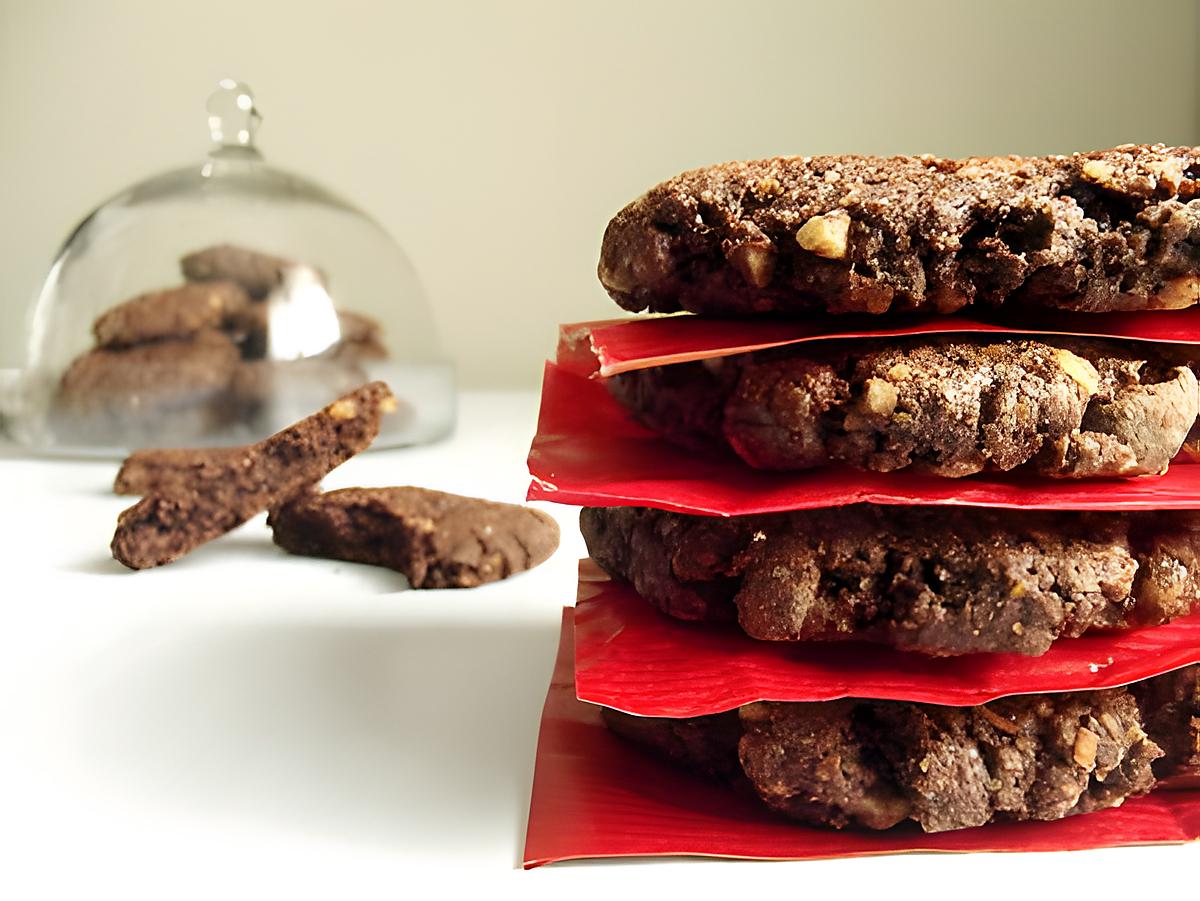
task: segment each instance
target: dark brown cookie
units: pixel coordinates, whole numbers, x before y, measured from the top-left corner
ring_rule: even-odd
[[[1028,465],[1044,475],[1078,478],[1162,474],[1196,422],[1200,399],[1188,349],[1126,342],[1055,338],[997,341],[926,336],[900,341],[837,341],[633,371],[608,380],[614,396],[644,424],[688,445],[727,445],[753,467],[793,471],[836,462],[882,472],[911,467],[950,477]]]
[[[1078,636],[1091,628],[1121,629],[1162,623],[1200,608],[1200,515],[1189,511],[1121,514],[924,507],[859,506],[729,518],[692,516],[645,508],[584,508],[580,524],[590,554],[610,575],[630,581],[641,596],[669,615],[690,620],[737,620],[750,636],[765,640],[867,640],[940,656],[984,652],[1044,653],[1056,638]]]
[[[847,700],[813,705],[762,703],[741,708],[743,734],[738,747],[743,768],[766,805],[790,817],[820,825],[885,829],[912,818],[928,833],[983,825],[993,820],[1053,820],[1114,806],[1155,786],[1151,763],[1163,755],[1158,745],[1144,733],[1140,708],[1126,688],[1107,691],[1009,698],[972,708]]]
[[[371,444],[378,432],[382,415],[394,408],[394,398],[385,384],[376,381],[344,396],[313,415],[256,444],[242,448],[239,454],[216,453],[207,465],[191,469],[198,478],[183,489],[150,494],[120,515],[112,543],[113,557],[134,570],[170,563],[197,547],[233,529],[256,514],[281,503],[319,481],[328,472]]]
[[[133,345],[164,338],[185,338],[207,329],[220,329],[242,314],[249,304],[249,298],[239,286],[231,282],[216,282],[188,284],[176,288],[146,293],[110,309],[97,319],[92,328],[99,347],[116,347]]]
[[[221,244],[185,255],[180,262],[183,275],[189,282],[230,281],[237,283],[254,299],[261,299],[282,282],[285,270],[296,265],[294,261],[230,244]]]
[[[96,348],[76,358],[62,377],[52,413],[52,422],[57,436],[64,440],[82,440],[92,443],[112,442],[125,445],[143,443],[146,438],[156,441],[197,439],[225,425],[229,387],[240,356],[234,344],[224,333],[206,329],[189,338],[169,338],[125,348]]]
[[[636,717],[606,709],[603,717],[611,729],[675,763],[753,791],[768,807],[791,818],[817,826],[886,829],[912,819],[927,833],[968,828],[999,820],[1051,820],[1121,805],[1125,799],[1149,792],[1156,784],[1155,774],[1174,773],[1162,751],[1195,739],[1188,712],[1172,706],[1154,707],[1158,695],[1173,696],[1175,683],[1200,678],[1200,667],[1192,667],[1188,675],[1169,675],[1126,688],[1005,698],[985,705],[965,708],[860,699],[813,703],[756,703],[736,712],[682,720]]]
[[[881,158],[854,156],[796,157],[729,163],[687,172],[654,188],[617,214],[605,230],[598,275],[612,297],[627,310],[741,315],[768,312],[952,312],[970,304],[1049,307],[1083,311],[1178,309],[1200,300],[1200,206],[1190,202],[1199,194],[1200,148],[1126,145],[1113,150],[1038,158],[1008,157],[947,160],[930,156]]]
[[[406,575],[413,588],[465,588],[499,580],[539,565],[553,553],[559,543],[559,527],[549,515],[530,508],[414,487],[354,488],[298,496],[273,510],[269,519],[277,545],[292,553],[387,566]]]

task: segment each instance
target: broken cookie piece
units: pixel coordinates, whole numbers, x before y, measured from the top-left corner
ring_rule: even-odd
[[[807,824],[837,828],[885,829],[913,820],[927,833],[969,828],[995,821],[1048,820],[1114,807],[1155,787],[1157,773],[1174,773],[1176,750],[1195,740],[1194,707],[1159,700],[1176,698],[1180,683],[1194,690],[1200,667],[1112,690],[1009,697],[971,708],[861,699],[805,703],[759,702],[735,712],[683,719],[637,717],[605,708],[604,719],[611,730],[680,766],[749,790],[774,811]]]
[[[1082,478],[1162,474],[1196,423],[1200,398],[1189,349],[1164,345],[1066,338],[1003,341],[924,336],[901,341],[832,341],[626,372],[608,380],[613,394],[640,422],[685,445],[732,448],[746,463],[760,469],[797,470],[838,462],[883,473],[910,467],[950,478],[1025,466],[1048,476]]]
[[[196,478],[187,484],[148,495],[120,515],[112,544],[113,557],[134,570],[172,562],[195,548],[227,532],[259,513],[286,501],[371,444],[378,433],[382,415],[395,409],[396,400],[386,385],[376,381],[343,396],[315,414],[258,443],[241,448],[235,453],[218,452],[206,465],[191,467]]]
[[[413,588],[465,588],[499,580],[536,566],[548,558],[558,546],[559,532],[556,522],[546,514],[530,508],[414,487],[354,488],[300,495],[272,510],[269,520],[277,545],[292,553],[386,566],[405,574]]]

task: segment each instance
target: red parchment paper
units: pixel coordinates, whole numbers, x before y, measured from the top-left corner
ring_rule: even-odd
[[[825,316],[804,320],[782,319],[716,319],[687,315],[628,318],[566,324],[560,327],[557,362],[581,374],[596,373],[604,377],[639,368],[710,358],[817,340],[955,333],[974,333],[1064,335],[1121,338],[1164,343],[1200,344],[1200,307],[1186,310],[1089,314],[1048,311],[1028,311],[1006,314],[1004,324],[973,316],[957,315],[910,320],[847,316]]]
[[[572,677],[572,609],[564,609],[560,647],[541,722],[524,856],[525,868],[568,859],[646,856],[698,856],[764,859],[801,859],[858,856],[917,851],[946,852],[987,851],[1058,851],[1122,845],[1180,843],[1200,838],[1200,790],[1160,791],[1127,802],[1118,808],[1047,823],[1001,824],[929,835],[914,827],[875,832],[821,830],[790,823],[722,785],[677,770],[621,741],[602,726],[597,707],[577,700]]]
[[[580,568],[579,596],[574,617],[575,679],[579,699],[643,716],[687,717],[719,712],[757,701],[820,701],[856,697],[965,706],[984,703],[1006,695],[1111,688],[1200,662],[1200,614],[1161,626],[1131,631],[1098,633],[1056,641],[1048,652],[1038,657],[993,653],[938,658],[862,642],[771,642],[754,640],[731,623],[687,623],[660,613],[623,581],[610,580],[591,560],[584,560]]]
[[[733,455],[704,455],[684,450],[636,423],[609,394],[603,383],[550,362],[545,365],[539,425],[527,460],[532,479],[528,499],[592,506],[647,506],[694,514],[733,515],[834,506],[858,502],[910,505],[956,505],[1025,508],[1093,510],[1200,509],[1200,464],[1176,462],[1165,475],[1126,479],[1055,480],[1028,474],[986,473],[957,480],[914,472],[874,473],[837,466],[792,473],[765,472],[751,468]]]

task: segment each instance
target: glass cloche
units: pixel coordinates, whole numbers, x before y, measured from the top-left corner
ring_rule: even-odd
[[[209,99],[207,120],[213,143],[207,158],[197,165],[162,174],[118,194],[82,221],[54,260],[33,308],[25,369],[7,411],[15,438],[36,450],[116,456],[136,447],[220,446],[247,443],[265,437],[369,380],[386,380],[399,400],[398,412],[386,418],[376,447],[431,441],[451,430],[454,419],[453,369],[442,355],[425,294],[407,257],[375,221],[316,183],[269,166],[253,143],[260,118],[248,86],[226,79]]]

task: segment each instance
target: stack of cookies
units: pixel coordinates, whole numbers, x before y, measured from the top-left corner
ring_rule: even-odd
[[[930,656],[1043,655],[1081,636],[1120,636],[1200,613],[1200,516],[1173,492],[1172,468],[1187,467],[1198,413],[1200,266],[1200,149],[1155,145],[1056,157],[949,160],[935,158],[797,157],[721,165],[685,173],[652,189],[613,218],[604,237],[598,274],[610,295],[627,311],[687,315],[657,322],[659,331],[708,318],[802,326],[807,339],[747,352],[698,350],[663,365],[648,363],[604,380],[609,396],[657,440],[724,468],[731,483],[753,468],[758,484],[889,484],[915,502],[882,504],[815,506],[798,488],[794,506],[747,503],[747,515],[699,516],[666,492],[625,507],[613,491],[582,511],[581,526],[593,560],[669,618],[722,623],[753,641],[789,643],[800,656],[818,643],[889,646],[920,667]],[[727,782],[784,817],[825,828],[889,829],[910,820],[934,833],[1005,821],[1052,820],[1117,806],[1169,780],[1200,773],[1200,666],[1191,665],[1127,686],[1008,696],[971,708],[859,697],[803,702],[763,701],[707,716],[672,719],[606,711],[609,727],[674,763]],[[1124,507],[1122,485],[1157,486],[1162,512]],[[1180,341],[1136,340],[1148,323],[1178,323]],[[988,506],[980,480],[1007,485],[1005,509]]]
[[[360,362],[387,356],[376,321],[360,314],[338,310],[326,348],[321,353],[294,359],[277,359],[270,346],[274,296],[286,302],[296,277],[321,282],[321,273],[300,263],[226,243],[185,255],[179,262],[185,284],[141,294],[106,311],[92,324],[95,346],[73,360],[61,378],[54,401],[52,423],[57,440],[67,443],[133,445],[147,444],[228,443],[270,433],[295,418],[366,381]]]

